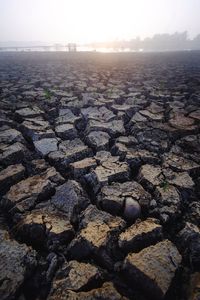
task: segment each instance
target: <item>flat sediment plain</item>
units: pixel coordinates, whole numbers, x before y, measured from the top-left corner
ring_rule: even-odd
[[[121,299],[144,300],[197,300],[200,296],[200,113],[200,52],[187,52],[167,53],[112,53],[16,52],[0,53],[0,264],[0,300],[36,300],[97,299],[112,300]]]

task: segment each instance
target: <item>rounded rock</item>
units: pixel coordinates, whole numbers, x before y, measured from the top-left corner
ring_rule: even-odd
[[[139,203],[135,200],[130,197],[129,197],[125,199],[125,204],[124,211],[123,215],[126,220],[128,221],[132,221],[132,222],[136,220],[136,219],[140,217],[141,212],[141,208]]]

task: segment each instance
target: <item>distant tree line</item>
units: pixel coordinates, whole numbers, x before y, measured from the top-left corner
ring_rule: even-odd
[[[200,34],[199,34],[193,39],[189,39],[188,36],[187,31],[181,32],[183,33],[176,32],[173,34],[156,34],[151,38],[140,39],[140,37],[135,38],[128,41],[126,40],[119,40],[110,42],[96,43],[91,44],[89,45],[95,48],[101,47],[112,48],[116,50],[122,50],[128,48],[131,50],[140,51],[138,50],[143,49],[145,51],[165,51],[188,50],[200,50]]]

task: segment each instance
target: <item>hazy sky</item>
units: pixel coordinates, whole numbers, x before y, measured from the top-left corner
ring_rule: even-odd
[[[72,41],[81,42],[102,41],[118,39],[127,39],[138,36],[144,37],[153,35],[156,33],[172,33],[176,31],[182,32],[187,30],[191,39],[200,32],[200,0],[0,0],[0,41],[33,41],[56,42]]]

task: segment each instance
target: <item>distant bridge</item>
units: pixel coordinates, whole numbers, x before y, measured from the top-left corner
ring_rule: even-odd
[[[0,47],[0,51],[61,51],[76,52],[77,50],[77,44],[75,43],[69,43],[66,45],[55,44],[53,45],[43,45],[25,46],[6,46]]]

